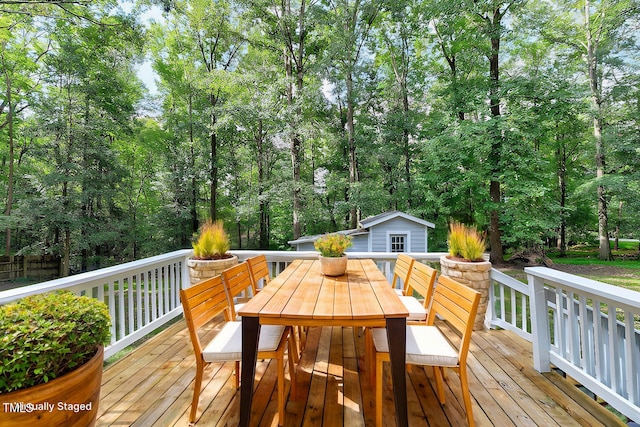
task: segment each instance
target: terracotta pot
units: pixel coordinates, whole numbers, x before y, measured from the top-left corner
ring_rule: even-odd
[[[104,348],[101,346],[93,358],[78,368],[46,383],[13,392],[0,394],[0,424],[4,427],[50,427],[54,426],[73,427],[90,427],[95,425],[98,410],[102,373]]]
[[[484,321],[489,299],[490,277],[490,272],[492,265],[489,261],[475,262],[463,261],[451,258],[447,256],[441,256],[440,261],[442,274],[450,277],[458,282],[474,289],[481,293],[480,301],[474,324],[474,330],[480,330],[484,329]]]
[[[190,259],[186,262],[189,268],[190,281],[190,285],[193,285],[207,279],[220,275],[226,269],[238,264],[238,257],[234,255],[234,257],[216,260],[202,260]]]
[[[329,276],[340,276],[345,274],[347,266],[348,257],[345,255],[341,257],[325,257],[320,255],[319,257],[321,268],[322,274]]]

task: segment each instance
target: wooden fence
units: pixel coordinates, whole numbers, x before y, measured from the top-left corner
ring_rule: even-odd
[[[40,279],[49,279],[59,277],[61,260],[60,257],[52,255],[45,255],[43,256],[0,256],[0,281],[7,281],[25,277]]]

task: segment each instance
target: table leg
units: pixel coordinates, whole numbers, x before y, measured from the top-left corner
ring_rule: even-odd
[[[242,316],[242,351],[240,397],[240,421],[239,426],[244,427],[249,427],[252,402],[257,356],[258,343],[260,331],[259,317],[252,317]]]
[[[395,404],[396,408],[396,419],[398,427],[406,427],[408,424],[407,407],[406,384],[406,318],[387,318],[386,322],[387,328],[387,337],[389,345],[390,360]]]

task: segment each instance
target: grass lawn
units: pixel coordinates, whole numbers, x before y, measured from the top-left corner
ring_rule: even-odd
[[[567,257],[559,258],[556,251],[550,251],[546,254],[552,259],[555,268],[595,280],[633,290],[640,291],[640,259],[638,259],[638,242],[620,242],[619,250],[613,252],[614,261],[602,261],[598,259],[598,247],[585,245],[573,247],[567,252]]]

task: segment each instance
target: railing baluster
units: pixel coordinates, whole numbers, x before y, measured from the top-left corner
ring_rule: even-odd
[[[111,327],[111,342],[112,346],[117,340],[117,338],[116,321],[115,323],[116,315],[115,288],[115,284],[114,281],[109,281],[108,286],[108,301],[106,301],[107,305],[108,305],[110,317],[112,322]]]
[[[566,326],[565,307],[565,303],[566,299],[561,287],[557,287],[555,296],[556,302],[556,315],[557,321],[553,323],[555,323],[555,342],[559,349],[558,353],[565,357],[567,356],[567,348],[565,331],[567,330]]]
[[[522,330],[526,332],[530,332],[530,330],[528,326],[528,314],[527,303],[527,299],[525,294],[521,293],[521,300],[522,314],[521,318],[522,326],[521,325]]]
[[[589,333],[592,327],[592,320],[591,322],[588,317],[587,302],[585,295],[580,295],[579,300],[580,331],[580,345],[581,365],[585,371],[592,375],[594,370],[593,359],[593,348]]]
[[[151,302],[149,284],[149,276],[147,271],[140,274],[140,285],[144,292],[144,299],[143,297],[144,305],[144,325],[149,324],[151,315],[152,317],[150,304]]]
[[[618,347],[616,341],[617,333],[616,310],[616,306],[610,303],[608,305],[608,328],[609,364],[610,386],[614,391],[619,391],[619,371],[618,369],[619,353]]]
[[[136,330],[140,329],[143,325],[143,306],[142,302],[143,292],[141,281],[140,279],[141,275],[135,274],[133,277],[135,283],[136,295]]]
[[[567,322],[568,326],[567,331],[567,337],[569,354],[574,365],[580,366],[580,346],[579,342],[580,338],[580,328],[578,315],[576,312],[576,301],[574,292],[567,291]]]
[[[636,337],[633,312],[625,309],[625,340],[626,344],[624,349],[625,353],[625,369],[624,377],[627,393],[627,397],[631,402],[638,403],[637,384],[635,380],[637,372],[637,361],[635,353],[636,345],[635,341]]]

